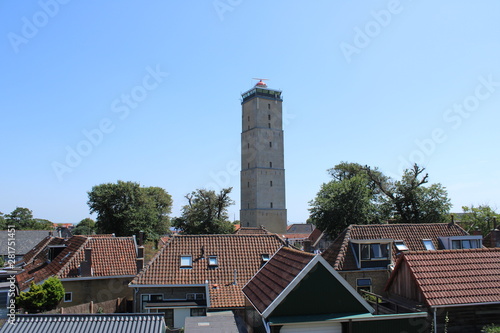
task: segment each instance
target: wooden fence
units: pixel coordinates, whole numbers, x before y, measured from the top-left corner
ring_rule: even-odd
[[[69,307],[63,307],[50,311],[43,313],[46,314],[55,314],[59,313],[63,314],[79,314],[102,313],[125,313],[127,309],[127,302],[125,298],[117,298],[117,299],[96,303],[92,302]]]

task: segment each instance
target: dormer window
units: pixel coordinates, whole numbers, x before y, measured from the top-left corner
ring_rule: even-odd
[[[428,239],[424,239],[422,240],[424,245],[426,249],[427,250],[432,251],[436,250],[434,245],[432,241],[433,240]]]
[[[466,236],[461,236],[439,237],[444,249],[467,249],[482,248],[482,235],[464,235]]]
[[[357,264],[360,269],[374,269],[387,268],[387,266],[391,264],[390,246],[393,240],[380,239],[382,240],[351,240],[351,243],[353,251],[354,252]]]
[[[183,268],[192,268],[192,256],[181,256],[180,261],[180,267]]]
[[[407,251],[408,249],[408,248],[405,244],[403,240],[396,240],[394,243],[395,247],[399,250],[397,251]]]
[[[361,259],[364,260],[369,260],[386,259],[388,256],[388,244],[362,244],[361,247]]]
[[[208,266],[211,267],[217,267],[218,265],[218,260],[217,256],[209,256],[208,259]]]
[[[452,249],[469,249],[478,248],[480,247],[479,242],[479,240],[475,239],[465,239],[463,240],[452,240]]]

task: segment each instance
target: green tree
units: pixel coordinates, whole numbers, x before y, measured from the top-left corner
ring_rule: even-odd
[[[234,232],[234,225],[229,221],[228,216],[227,208],[235,202],[229,197],[232,187],[221,190],[218,194],[212,190],[198,189],[190,193],[185,196],[188,201],[187,205],[183,206],[181,217],[174,218],[172,222],[173,226],[186,234],[226,234]]]
[[[49,277],[42,285],[38,285],[32,282],[30,286],[30,290],[26,292],[21,292],[16,299],[17,306],[22,308],[30,313],[51,310],[57,307],[58,304],[64,296],[65,292],[64,288],[60,280],[55,277]]]
[[[307,221],[314,224],[334,238],[350,224],[365,224],[382,223],[390,218],[402,223],[444,222],[451,205],[445,189],[439,184],[424,186],[428,181],[428,175],[422,176],[424,170],[416,165],[411,169],[406,170],[400,181],[395,181],[385,175],[376,168],[372,168],[355,163],[342,162],[328,171],[333,180],[322,185],[314,200],[310,201],[310,217]]]
[[[33,224],[32,222],[30,230],[52,230],[54,229],[54,225],[53,222],[50,221],[45,219],[40,219],[37,218],[33,219]]]
[[[487,205],[480,205],[476,207],[473,205],[469,206],[462,206],[463,213],[461,216],[461,225],[467,232],[471,232],[475,230],[481,231],[482,235],[485,236],[495,227],[494,222],[496,219],[500,219],[500,214],[496,213],[492,208]]]
[[[96,223],[93,219],[89,218],[84,218],[86,219],[82,219],[72,231],[73,235],[91,235],[96,234]]]
[[[98,232],[103,233],[114,233],[118,236],[129,236],[137,234],[142,230],[144,232],[146,239],[156,239],[161,235],[166,233],[168,229],[170,220],[168,215],[171,211],[172,201],[171,197],[164,189],[157,187],[141,187],[139,183],[118,181],[116,184],[110,183],[95,186],[88,193],[89,198],[88,203],[91,213],[97,213],[97,220],[96,224]]]
[[[15,226],[15,228],[19,230],[23,230],[30,229],[34,223],[33,215],[31,210],[27,208],[20,207],[16,207],[16,209],[9,214],[6,215],[5,218],[7,225],[11,225]]]
[[[349,224],[367,224],[375,222],[372,218],[372,212],[376,210],[372,203],[372,196],[367,185],[366,179],[360,176],[352,176],[354,177],[344,179],[341,181],[334,180],[327,183],[323,184],[315,199],[310,202],[310,219],[316,227],[328,234],[335,236],[344,230]]]
[[[385,195],[386,205],[390,210],[391,218],[400,223],[437,223],[446,221],[451,207],[450,199],[448,198],[446,189],[440,183],[425,186],[428,182],[428,174],[423,174],[426,168],[420,168],[416,163],[412,169],[406,169],[400,181],[394,181],[387,177],[380,176],[380,173],[374,173],[368,166],[366,169],[370,178],[381,192]]]
[[[0,267],[3,267],[5,265],[5,261],[3,255],[0,255]]]
[[[7,222],[5,218],[3,213],[1,211],[0,213],[0,230],[6,230],[7,228]]]

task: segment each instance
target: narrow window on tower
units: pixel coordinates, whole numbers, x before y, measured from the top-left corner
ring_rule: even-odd
[[[269,167],[272,168],[272,162],[269,162]]]
[[[248,121],[250,121],[250,116],[247,117]]]
[[[247,144],[247,148],[249,149],[250,148],[250,144],[248,142]]]
[[[272,179],[270,182],[270,185],[272,188],[273,184]]]
[[[271,107],[269,103],[268,105],[268,109],[272,108]]]
[[[250,206],[249,203],[247,203],[247,207],[249,210]]]
[[[271,128],[271,124],[269,122],[268,124],[268,128]]]
[[[248,183],[247,181],[247,187],[251,186],[250,185],[249,181]]]
[[[270,208],[273,208],[273,203],[271,201],[270,205]]]
[[[269,142],[269,147],[272,147],[272,142]]]
[[[249,169],[250,168],[250,164],[249,162],[247,168]]]
[[[250,127],[249,124],[247,128],[248,128],[249,131]]]
[[[271,120],[271,116],[272,115],[268,114],[268,120]]]

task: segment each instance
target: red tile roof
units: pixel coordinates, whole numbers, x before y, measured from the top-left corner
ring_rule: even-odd
[[[309,236],[309,240],[311,241],[311,245],[314,246],[316,246],[316,243],[320,240],[323,235],[323,232],[319,229],[317,228],[313,230],[313,231]]]
[[[314,257],[314,255],[306,252],[296,250],[286,247],[282,247],[271,259],[243,288],[243,292],[252,303],[257,310],[262,314],[270,305],[308,264]]]
[[[61,241],[61,242],[65,240],[61,238],[55,238],[48,236],[42,240],[33,248],[23,256],[23,258],[18,262],[23,262],[26,264],[30,263],[32,259],[36,256],[53,240],[57,239]]]
[[[208,280],[210,297],[210,308],[231,308],[244,306],[244,298],[241,289],[259,269],[262,263],[262,254],[272,255],[283,245],[283,241],[276,234],[267,234],[263,235],[257,234],[247,235],[234,234],[230,235],[175,235],[168,242],[153,258],[147,266],[136,277],[130,285],[204,285]],[[180,256],[192,255],[192,268],[180,268]],[[209,267],[207,258],[212,255],[217,256],[218,264],[215,268]],[[236,285],[234,284],[236,271]]]
[[[500,302],[500,248],[483,249],[445,250],[409,252],[404,254],[399,260],[387,285],[386,291],[397,276],[402,271],[401,267],[405,264],[409,267],[417,287],[422,293],[428,306],[440,306],[466,304]]]
[[[440,223],[435,223],[427,224],[424,223],[420,224],[385,224],[363,225],[351,225],[347,228],[338,236],[334,242],[322,255],[336,270],[354,270],[358,269],[352,248],[349,244],[349,240],[373,240],[382,239],[403,240],[409,251],[415,251],[426,250],[422,240],[425,239],[431,239],[436,249],[439,249],[438,237],[449,236],[459,236],[468,235],[466,231],[456,224]],[[392,254],[394,263],[396,260],[396,254],[399,252],[393,244]]]
[[[92,265],[92,276],[98,277],[111,276],[135,275],[137,271],[136,260],[136,245],[133,237],[100,237],[74,236],[68,239],[51,238],[49,242],[45,239],[37,246],[37,253],[30,260],[28,264],[24,267],[24,271],[15,277],[21,290],[28,288],[31,282],[39,283],[51,276],[56,276],[60,279],[78,277],[80,276],[79,268],[80,264],[84,259],[84,253],[86,248],[92,248],[92,253],[91,257]],[[48,246],[65,245],[66,247],[52,261],[48,262]]]

